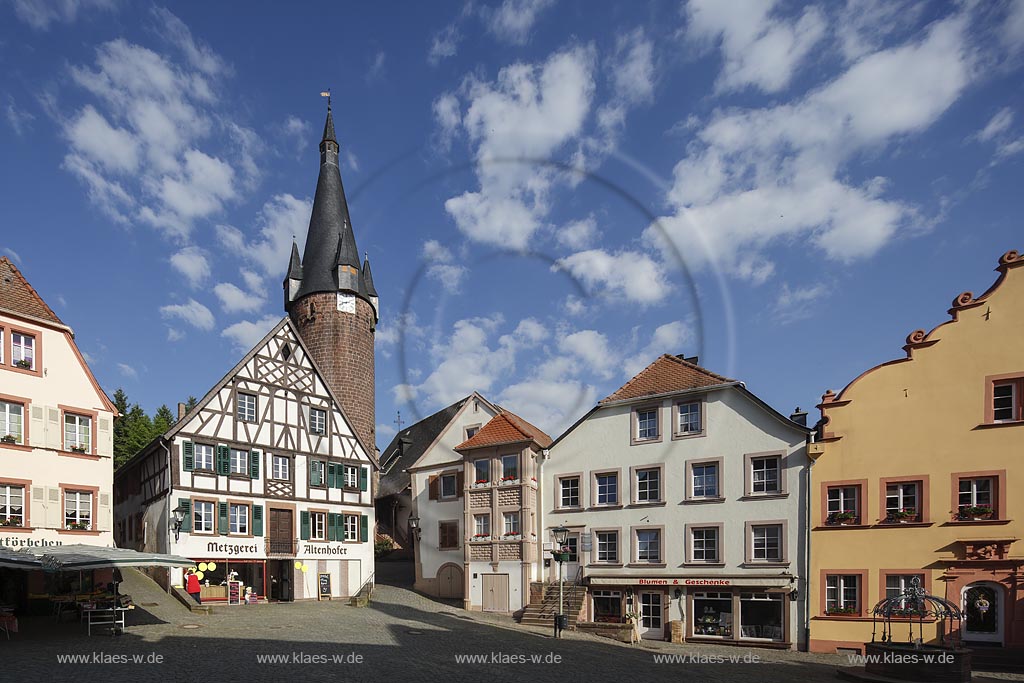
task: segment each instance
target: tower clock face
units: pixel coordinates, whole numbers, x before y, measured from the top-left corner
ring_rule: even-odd
[[[355,314],[355,296],[351,294],[338,293],[337,298],[337,303],[338,311]]]

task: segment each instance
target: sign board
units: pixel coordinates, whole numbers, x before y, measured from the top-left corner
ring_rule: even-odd
[[[331,600],[332,593],[331,584],[331,573],[318,573],[318,600]]]
[[[242,583],[238,581],[228,581],[227,584],[228,589],[227,602],[230,605],[237,605],[241,604],[241,589]]]

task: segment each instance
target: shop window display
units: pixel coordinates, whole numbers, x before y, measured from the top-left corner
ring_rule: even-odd
[[[693,607],[693,635],[727,638],[733,638],[732,593],[721,593],[703,592],[694,594]]]
[[[594,621],[600,623],[623,623],[623,618],[621,593],[618,591],[609,591],[593,590]]]
[[[780,641],[784,639],[783,618],[783,595],[779,593],[742,593],[740,603],[740,634],[742,638],[748,638]]]

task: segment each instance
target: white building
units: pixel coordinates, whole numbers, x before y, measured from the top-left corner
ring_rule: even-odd
[[[285,601],[320,597],[318,587],[326,574],[331,597],[353,596],[373,574],[373,498],[370,483],[376,462],[358,438],[289,318],[284,318],[184,417],[116,472],[116,520],[119,546],[184,556],[206,565],[204,600],[227,599],[227,588],[221,585],[231,571],[260,598]],[[175,532],[173,512],[178,509],[185,521]],[[181,585],[181,570],[171,570],[172,585]]]
[[[704,370],[693,360],[665,354],[590,411],[554,443],[543,467],[543,528],[548,542],[551,528],[563,525],[571,530],[568,578],[580,569],[588,591],[581,621],[620,622],[631,612],[638,615],[643,638],[667,639],[669,621],[682,621],[687,640],[758,643],[792,647],[804,644],[806,582],[807,428],[777,413],[738,382]],[[553,563],[546,578],[556,579],[557,566]]]
[[[113,458],[112,429],[116,410],[93,376],[75,343],[73,333],[47,305],[10,260],[0,256],[0,545],[13,549],[66,544],[114,545],[111,531]],[[20,594],[47,592],[43,572],[33,572]],[[24,572],[15,572],[17,582],[27,579]],[[91,573],[85,584],[93,581]]]

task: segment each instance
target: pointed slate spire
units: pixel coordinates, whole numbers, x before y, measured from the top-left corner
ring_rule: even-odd
[[[328,105],[327,119],[326,120],[323,135],[323,141],[329,141],[337,143],[332,113],[330,105]]]
[[[287,278],[301,280],[302,278],[302,268],[299,254],[296,242],[293,240]]]
[[[370,267],[368,256],[365,256],[362,271],[362,276],[367,293],[371,297],[378,297],[378,294],[375,288]]]
[[[336,265],[343,265],[352,266],[357,269],[359,268],[358,250],[355,241],[354,233],[348,220],[346,220],[343,226],[339,242],[337,260]]]

